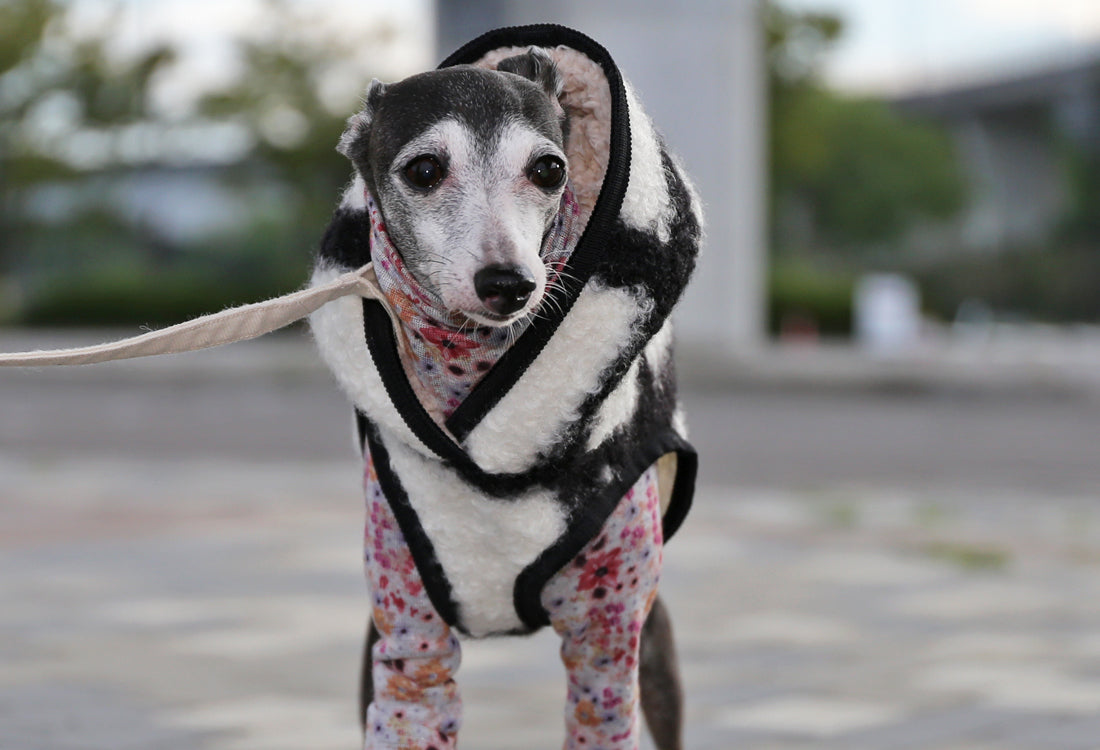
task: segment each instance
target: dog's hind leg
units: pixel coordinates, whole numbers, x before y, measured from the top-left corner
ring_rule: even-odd
[[[647,726],[658,750],[682,750],[683,696],[670,616],[662,600],[658,597],[654,602],[641,632],[639,664],[640,702]]]
[[[374,697],[374,690],[372,668],[373,670],[373,648],[380,638],[380,635],[372,620],[368,620],[367,630],[362,660],[359,695],[359,716],[361,729],[366,727],[367,710]]]

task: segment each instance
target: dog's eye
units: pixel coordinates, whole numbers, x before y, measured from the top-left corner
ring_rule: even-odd
[[[409,183],[415,187],[424,190],[429,190],[437,185],[445,177],[445,170],[436,158],[432,156],[420,156],[415,158],[406,165],[404,173]]]
[[[546,155],[535,161],[530,170],[529,175],[530,181],[542,189],[553,189],[558,187],[564,182],[566,174],[565,164],[556,156]]]

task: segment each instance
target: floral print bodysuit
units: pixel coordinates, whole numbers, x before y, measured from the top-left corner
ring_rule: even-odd
[[[656,468],[650,467],[628,491],[596,537],[543,587],[542,602],[562,643],[561,656],[567,671],[566,750],[635,750],[639,747],[638,664],[641,629],[655,598],[662,556],[662,527]],[[368,710],[364,746],[369,750],[448,750],[455,747],[461,720],[461,701],[454,677],[460,665],[460,643],[432,606],[411,554],[381,488],[372,461],[367,460],[366,481],[368,519],[365,538],[365,563],[372,596],[372,617],[380,637],[373,650],[374,700]]]

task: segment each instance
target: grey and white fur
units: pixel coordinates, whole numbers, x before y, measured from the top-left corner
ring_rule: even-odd
[[[513,322],[536,307],[546,290],[547,272],[539,256],[543,238],[556,214],[565,185],[564,113],[555,103],[561,84],[547,56],[533,54],[505,62],[496,74],[468,65],[420,74],[388,87],[375,79],[368,91],[363,111],[353,117],[338,149],[350,158],[380,206],[389,233],[410,271],[421,283],[439,293],[446,307],[482,325],[497,326]]]

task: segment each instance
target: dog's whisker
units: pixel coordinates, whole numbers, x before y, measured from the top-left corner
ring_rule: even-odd
[[[580,278],[563,270],[556,273],[557,278],[558,277],[559,281],[562,279],[578,283],[582,282]]]
[[[564,311],[562,300],[558,298],[559,288],[548,286],[545,294],[538,308],[538,312],[542,313],[542,307],[550,308],[560,314]]]
[[[543,301],[547,306],[551,306],[559,312],[564,312],[564,299],[568,292],[563,285],[555,281],[548,285],[546,293]]]

